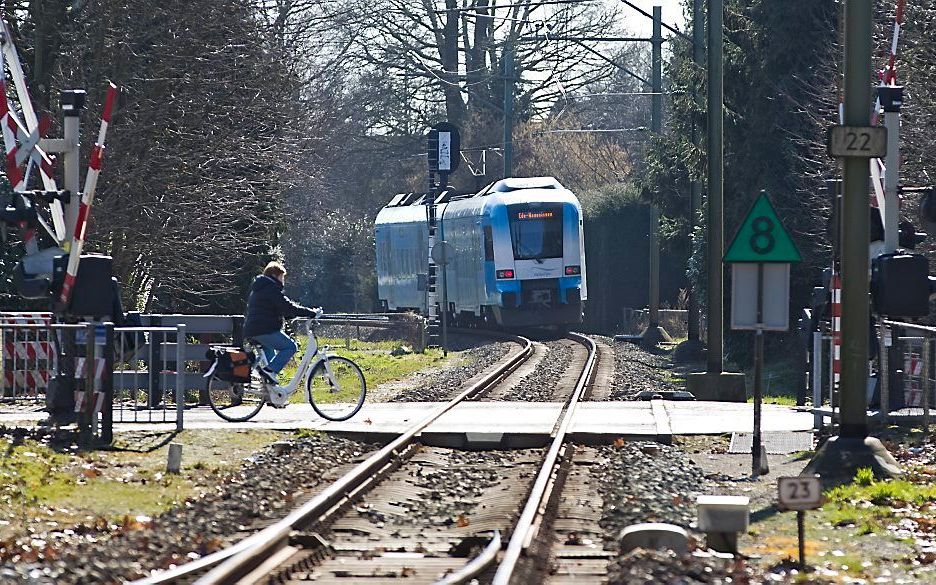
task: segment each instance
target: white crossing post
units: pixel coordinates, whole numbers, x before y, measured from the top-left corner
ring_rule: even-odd
[[[176,427],[178,431],[183,430],[183,424],[185,400],[185,381],[186,377],[185,372],[186,324],[178,324],[176,327],[177,332],[176,339],[176,386],[175,390],[176,404]],[[181,454],[181,445],[180,447],[180,456]]]
[[[811,382],[812,386],[812,395],[814,414],[814,430],[821,431],[823,423],[823,416],[819,410],[822,406],[822,352],[823,334],[817,331],[813,333],[812,370]]]
[[[921,385],[922,397],[923,419],[922,423],[924,435],[929,435],[929,411],[930,403],[929,399],[931,367],[931,340],[929,336],[925,336],[923,342],[923,354],[922,358],[923,362],[922,369]]]
[[[887,325],[882,318],[880,326],[880,334],[881,340],[879,358],[879,369],[880,397],[879,395],[881,419],[885,426],[888,418],[890,383],[889,347],[893,344],[893,337],[894,333],[888,331]]]

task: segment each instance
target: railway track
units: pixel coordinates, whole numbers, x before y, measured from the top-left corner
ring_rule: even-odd
[[[417,434],[440,416],[466,400],[501,396],[528,367],[535,345],[527,338],[514,338],[520,348],[499,363],[498,367],[471,385],[286,518],[231,547],[198,561],[140,582],[150,584],[174,582],[219,583],[248,583],[355,582],[365,577],[369,583],[383,583],[405,578],[408,583],[459,583],[484,573],[498,583],[519,582],[537,571],[538,559],[549,557],[553,536],[549,528],[573,451],[565,440],[577,404],[586,394],[597,360],[596,346],[589,338],[572,334],[562,343],[576,346],[565,374],[558,381],[554,394],[567,400],[548,448],[511,451],[465,452],[419,445]],[[500,535],[511,534],[506,544]]]
[[[484,335],[515,342],[518,348],[499,362],[496,367],[483,376],[473,378],[457,396],[428,414],[396,439],[372,455],[288,516],[232,546],[170,570],[160,572],[148,578],[135,581],[133,585],[157,585],[194,581],[200,576],[234,558],[245,559],[249,557],[264,559],[286,542],[294,527],[308,525],[325,515],[347,507],[355,498],[399,465],[413,450],[420,432],[457,405],[482,393],[500,382],[532,355],[532,342],[527,338],[487,332],[469,331],[473,334]]]

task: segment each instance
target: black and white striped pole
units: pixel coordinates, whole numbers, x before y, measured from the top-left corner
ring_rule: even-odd
[[[445,311],[445,300],[440,303],[437,292],[438,259],[445,254],[433,254],[438,234],[438,220],[436,212],[437,203],[446,188],[449,175],[457,169],[460,161],[460,140],[458,128],[447,122],[442,122],[431,127],[428,136],[427,160],[429,175],[429,188],[425,201],[427,216],[427,265],[426,288],[426,313],[428,324],[428,347],[438,347],[440,342],[440,310]]]

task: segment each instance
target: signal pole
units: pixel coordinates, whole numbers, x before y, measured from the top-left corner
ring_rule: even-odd
[[[694,0],[693,11],[693,62],[696,67],[701,67],[704,59],[704,39],[703,0]],[[700,341],[700,321],[698,297],[698,292],[690,283],[687,313],[688,340],[698,345]],[[690,211],[689,216],[690,233],[694,234],[702,199],[702,183],[697,179],[691,182],[690,193]],[[695,147],[699,147],[699,128],[694,115],[691,129],[692,142]],[[698,93],[693,98],[698,101]],[[691,252],[695,252],[695,246],[693,245]]]
[[[869,227],[869,167],[867,158],[845,157],[841,222],[842,320],[840,435],[827,441],[806,468],[803,473],[818,473],[825,478],[836,477],[851,479],[859,467],[871,467],[879,477],[901,474],[897,463],[878,439],[868,436],[866,391],[868,378],[869,298],[868,255]],[[852,127],[870,127],[873,15],[872,0],[845,0],[845,30],[844,125]]]
[[[723,134],[723,0],[709,0],[708,28],[708,66],[707,73],[708,93],[707,97],[708,121],[707,252],[707,373],[720,374],[723,370],[723,268],[722,259],[724,252],[723,209],[723,169],[724,165]]]
[[[660,341],[670,340],[669,335],[660,327],[659,316],[659,277],[660,255],[659,228],[659,208],[656,203],[651,203],[649,292],[649,320],[648,327],[642,337],[643,344],[653,346]],[[653,6],[652,12],[653,26],[652,45],[651,106],[651,132],[656,137],[660,136],[662,129],[662,47],[663,43],[662,30],[662,6]]]
[[[512,140],[514,89],[514,57],[513,53],[514,49],[510,41],[504,45],[503,58],[504,88],[504,150],[503,154],[504,164],[504,178],[510,177],[512,173]]]
[[[650,258],[649,281],[649,325],[642,335],[642,344],[652,347],[661,341],[671,341],[670,336],[659,325],[659,276],[660,254],[659,229],[659,208],[655,203],[651,203],[650,214]],[[662,6],[654,6],[652,15],[653,23],[652,47],[651,104],[651,131],[654,136],[659,137],[662,129],[662,47],[664,40],[662,36]]]
[[[868,264],[869,220],[868,214],[869,182],[868,160],[861,158],[844,158],[844,191],[842,205],[842,316],[841,436],[863,438],[867,436],[866,401],[868,349],[869,297]],[[844,121],[847,126],[866,127],[870,125],[871,75],[872,0],[847,0],[845,7],[845,88]]]
[[[723,111],[724,104],[723,79],[723,20],[724,0],[709,0],[708,26],[707,105],[708,126],[707,159],[707,190],[706,236],[707,252],[707,372],[688,374],[687,379],[687,390],[700,400],[717,400],[739,402],[746,402],[745,378],[743,374],[723,372],[723,332],[724,328],[723,279],[724,234],[723,201],[724,184]]]

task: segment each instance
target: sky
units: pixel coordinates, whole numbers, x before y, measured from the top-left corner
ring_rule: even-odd
[[[652,14],[652,6],[658,5],[662,6],[662,22],[683,30],[684,21],[681,4],[681,0],[630,0],[632,4],[638,6],[645,11]],[[650,36],[652,32],[652,21],[626,5],[622,4],[621,8],[627,28],[639,36]],[[668,32],[664,29],[664,37]]]

